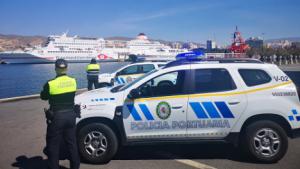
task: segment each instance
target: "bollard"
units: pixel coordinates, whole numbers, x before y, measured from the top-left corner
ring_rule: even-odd
[[[290,64],[293,64],[293,55],[290,55],[290,59],[289,57],[290,61]]]
[[[288,65],[288,60],[287,56],[284,57],[285,63],[285,65]]]
[[[277,57],[274,53],[273,57],[275,65],[276,63],[277,65]]]
[[[261,61],[261,56],[259,55],[255,55],[255,59],[256,58]]]
[[[279,56],[279,65],[282,65],[282,56]]]
[[[264,62],[267,62],[267,57],[266,56],[262,56],[264,60]]]
[[[276,56],[274,55],[271,56],[272,62],[272,64],[274,64],[276,60]]]

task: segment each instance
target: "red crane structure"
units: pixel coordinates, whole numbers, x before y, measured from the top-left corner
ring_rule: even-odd
[[[231,52],[235,53],[239,53],[242,54],[246,53],[246,50],[250,48],[249,47],[245,42],[241,35],[242,34],[238,31],[238,27],[236,25],[236,29],[233,36],[233,43],[232,43],[230,48],[229,48]]]

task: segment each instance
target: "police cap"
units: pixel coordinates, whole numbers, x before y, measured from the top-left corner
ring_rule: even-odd
[[[62,69],[67,68],[68,65],[66,60],[62,59],[57,59],[55,63],[55,68],[57,68]]]
[[[97,63],[95,58],[94,58],[92,59],[91,60],[92,65],[93,64]]]

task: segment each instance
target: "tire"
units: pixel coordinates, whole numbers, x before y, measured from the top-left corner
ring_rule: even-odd
[[[280,160],[286,153],[288,146],[288,138],[286,133],[284,129],[278,124],[272,121],[266,120],[263,120],[254,122],[247,126],[242,134],[240,145],[245,152],[253,159],[260,162],[267,163],[274,163]]]
[[[118,149],[118,141],[116,136],[114,132],[108,125],[101,123],[93,123],[83,127],[79,130],[78,137],[78,146],[79,152],[83,160],[89,163],[97,164],[101,164],[108,163],[113,157],[116,153]]]

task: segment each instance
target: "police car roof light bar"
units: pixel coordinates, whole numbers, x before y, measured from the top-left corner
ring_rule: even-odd
[[[203,58],[205,56],[204,52],[200,51],[196,51],[198,52],[193,52],[181,53],[176,56],[176,60],[197,60]]]
[[[176,66],[188,64],[194,64],[206,62],[209,63],[209,62],[214,63],[249,63],[262,64],[264,63],[259,60],[247,58],[219,58],[215,59],[213,58],[211,59],[203,58],[201,59],[188,59],[190,60],[182,59],[173,61],[166,64],[165,68]]]
[[[201,61],[204,56],[204,52],[200,51],[196,52],[193,52],[181,53],[176,56],[176,60],[168,63],[165,67],[170,67],[180,65],[189,64],[193,61]]]

